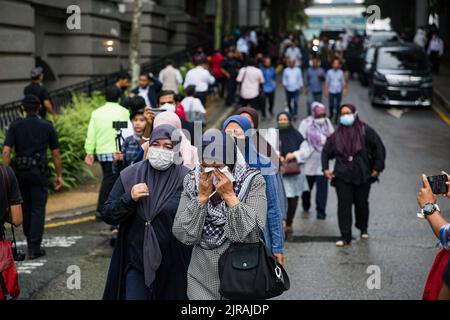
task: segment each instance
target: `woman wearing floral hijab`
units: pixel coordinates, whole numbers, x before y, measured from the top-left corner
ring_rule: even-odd
[[[336,188],[338,200],[338,220],[342,239],[335,244],[339,247],[350,245],[352,238],[352,208],[354,203],[355,207],[356,226],[361,232],[361,238],[366,241],[369,237],[368,232],[369,208],[369,196],[371,184],[377,180],[385,165],[385,148],[378,134],[370,127],[359,119],[355,106],[347,104],[340,107],[340,124],[334,134],[330,136],[322,151],[322,167],[326,176]],[[336,160],[334,171],[329,167],[329,162],[332,158]]]
[[[306,176],[310,190],[302,192],[302,204],[305,212],[309,211],[311,204],[310,198],[312,190],[315,184],[317,185],[316,200],[316,205],[317,219],[322,220],[326,219],[326,207],[328,191],[328,182],[326,178],[323,174],[321,159],[321,154],[328,137],[335,132],[331,122],[327,117],[326,108],[323,104],[315,102],[311,106],[311,113],[312,115],[302,121],[299,128],[300,132],[305,139],[300,149],[293,154],[299,163],[304,163],[303,172]],[[286,156],[287,159],[293,158],[291,154]]]
[[[250,168],[236,148],[234,140],[230,137],[217,131],[211,131],[204,134],[202,163],[195,168],[184,180],[184,188],[178,210],[173,227],[173,233],[178,240],[187,245],[194,246],[188,272],[188,298],[192,300],[218,300],[222,297],[219,292],[220,281],[218,271],[218,263],[220,256],[224,253],[231,243],[257,243],[265,225],[267,209],[264,179],[258,171]],[[209,133],[216,132],[215,136]]]

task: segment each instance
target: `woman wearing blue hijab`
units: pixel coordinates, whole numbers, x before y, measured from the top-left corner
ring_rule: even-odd
[[[269,247],[279,263],[284,265],[284,246],[283,223],[283,213],[281,209],[280,198],[277,188],[277,184],[276,171],[270,159],[260,154],[258,154],[251,138],[250,139],[252,126],[249,120],[242,116],[236,115],[230,117],[224,122],[223,131],[229,135],[236,138],[239,149],[242,151],[242,147],[244,148],[243,153],[246,161],[251,168],[261,170],[266,183],[267,213],[267,217],[264,235],[267,247]]]

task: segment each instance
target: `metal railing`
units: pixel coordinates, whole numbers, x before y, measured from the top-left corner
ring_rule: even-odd
[[[85,94],[90,97],[93,92],[100,92],[104,93],[107,87],[111,86],[115,83],[118,72],[94,78],[69,86],[65,87],[49,92],[53,107],[56,113],[60,113],[62,109],[70,105],[74,95]],[[212,41],[207,41],[190,47],[185,50],[174,53],[143,64],[141,66],[141,71],[146,72],[158,72],[165,67],[164,66],[166,59],[171,59],[175,65],[179,66],[188,61],[197,48],[201,45],[208,53],[212,47]],[[22,116],[21,105],[21,100],[16,101],[0,105],[0,130],[4,129],[12,122]]]

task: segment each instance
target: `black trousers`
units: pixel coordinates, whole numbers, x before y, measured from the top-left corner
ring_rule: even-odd
[[[101,212],[102,209],[104,204],[107,200],[112,189],[116,181],[119,176],[119,174],[113,172],[113,162],[100,162],[103,176],[100,190],[99,195],[97,207],[97,212]]]
[[[241,97],[240,102],[240,103],[242,107],[247,106],[249,106],[257,110],[261,111],[262,115],[265,119],[266,115],[266,112],[264,96],[259,95],[258,96],[252,99],[245,99]]]
[[[36,251],[40,249],[44,232],[45,216],[45,211],[48,195],[48,181],[46,177],[42,180],[29,177],[25,175],[18,174],[18,181],[23,200],[22,208],[23,214],[23,230],[26,237],[29,251]]]
[[[306,176],[310,190],[312,190],[315,184],[317,185],[316,196],[316,210],[318,218],[326,218],[326,208],[328,192],[328,181],[326,177],[322,175],[323,176]],[[302,203],[304,211],[309,211],[311,204],[311,191],[305,191],[302,195]]]
[[[350,243],[352,239],[352,207],[355,206],[355,226],[362,232],[367,232],[368,228],[369,214],[369,196],[371,185],[370,183],[359,185],[350,184],[336,178],[335,184],[338,200],[338,220],[340,232],[342,237],[346,242]]]
[[[264,108],[264,113],[265,115],[265,111],[266,101],[268,101],[269,105],[269,111],[272,116],[273,112],[275,96],[275,90],[274,92],[264,93],[265,99],[262,107]]]
[[[236,95],[237,85],[236,79],[229,78],[231,79],[226,79],[225,85],[226,87],[226,106],[230,106],[234,104]]]
[[[195,96],[196,96],[196,98],[200,99],[201,103],[202,101],[203,106],[206,106],[206,100],[209,93],[207,92],[209,91],[204,91],[206,92],[197,92]]]
[[[432,72],[435,74],[439,74],[440,66],[440,59],[439,52],[437,51],[431,51],[430,56],[430,61],[432,65]]]

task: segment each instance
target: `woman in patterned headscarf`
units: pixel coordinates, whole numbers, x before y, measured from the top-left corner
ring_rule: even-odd
[[[217,300],[221,298],[219,291],[220,282],[218,271],[218,260],[231,243],[257,243],[266,223],[267,206],[264,180],[259,171],[248,166],[243,157],[237,150],[235,142],[232,138],[217,131],[208,131],[203,138],[203,150],[202,163],[195,168],[184,180],[184,188],[173,228],[173,232],[176,238],[185,244],[194,247],[188,273],[188,298],[192,300]]]

